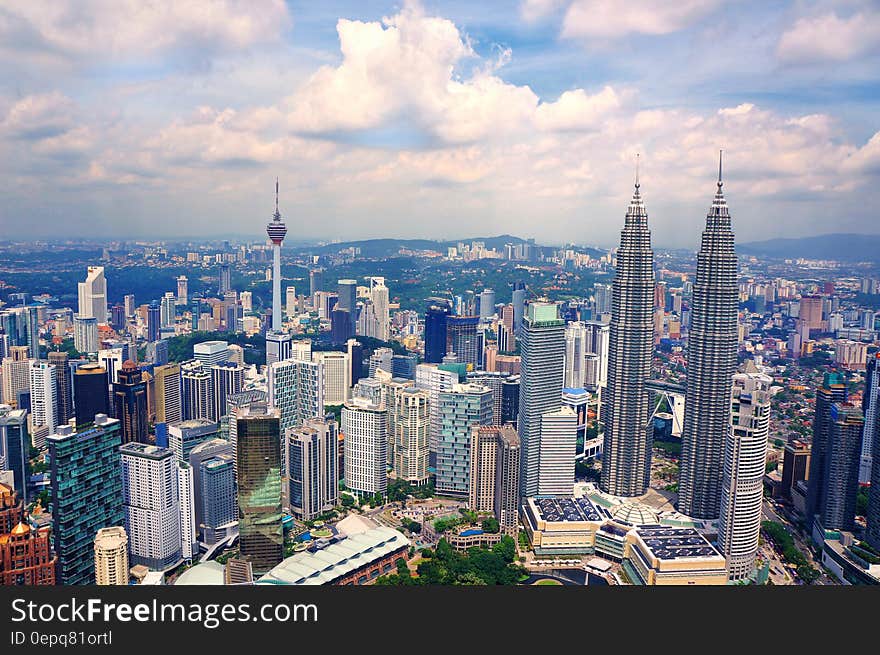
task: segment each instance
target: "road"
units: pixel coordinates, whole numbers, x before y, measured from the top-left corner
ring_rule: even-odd
[[[815,560],[810,545],[802,537],[799,531],[784,514],[777,511],[773,504],[766,499],[763,504],[763,516],[765,520],[772,521],[782,524],[788,529],[794,540],[796,547],[803,553],[810,565],[820,571],[822,575],[812,584],[819,585],[832,585],[837,584],[837,581],[826,573],[822,567],[821,563]],[[765,547],[773,551],[775,556],[775,549],[765,542]],[[794,584],[792,581],[784,584]],[[771,569],[775,565],[771,562]],[[781,559],[776,555],[777,560]]]

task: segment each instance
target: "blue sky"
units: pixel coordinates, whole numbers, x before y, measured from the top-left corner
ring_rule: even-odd
[[[88,0],[72,3],[11,0],[0,7],[0,191],[0,238],[78,236],[153,238],[233,233],[258,237],[273,208],[273,178],[281,177],[281,207],[290,229],[288,238],[465,237],[508,232],[549,242],[612,245],[617,239],[631,191],[635,154],[641,152],[643,192],[657,246],[695,246],[713,193],[718,149],[725,149],[725,188],[739,241],[833,232],[880,232],[876,211],[880,165],[880,7],[871,1],[771,1],[525,0],[514,2],[300,2],[231,0],[189,3]]]

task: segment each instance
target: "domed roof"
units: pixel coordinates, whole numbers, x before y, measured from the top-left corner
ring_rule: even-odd
[[[638,503],[626,502],[613,509],[611,513],[613,518],[619,521],[623,521],[632,525],[650,525],[659,523],[659,517],[658,513],[649,507]]]
[[[11,534],[17,536],[28,534],[31,530],[30,526],[23,522],[19,522],[17,526],[11,530]]]

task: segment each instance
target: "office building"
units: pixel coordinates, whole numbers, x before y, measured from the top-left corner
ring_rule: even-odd
[[[210,547],[226,536],[229,529],[233,525],[237,527],[238,517],[237,501],[235,493],[235,459],[232,444],[224,439],[214,438],[194,446],[189,455],[189,461],[192,471],[194,495],[194,515],[198,539]]]
[[[541,441],[542,415],[560,410],[564,375],[565,331],[565,322],[558,318],[558,306],[552,303],[536,302],[528,305],[520,336],[521,343],[522,361],[519,389],[520,393],[517,424],[521,446],[521,496],[530,496],[538,493],[541,454],[543,447]]]
[[[334,344],[343,344],[356,333],[353,324],[353,313],[349,310],[341,308],[337,306],[331,312],[331,342]]]
[[[323,366],[324,392],[324,406],[345,404],[351,397],[351,366],[347,352],[337,351],[321,351],[313,354],[313,359]]]
[[[147,403],[147,388],[141,371],[133,361],[126,360],[118,374],[118,381],[112,385],[114,414],[121,423],[123,443],[135,442],[142,443],[147,443],[149,435],[149,421]]]
[[[300,426],[287,430],[285,434],[286,463],[285,478],[285,492],[290,512],[298,518],[305,521],[314,519],[333,508],[338,502],[339,473],[338,468],[338,427],[335,421],[322,418],[309,418]]]
[[[452,311],[447,299],[429,299],[429,304],[426,310],[424,332],[424,355],[425,363],[441,363],[447,352],[447,323]]]
[[[537,495],[563,497],[570,496],[573,492],[575,458],[577,454],[577,414],[570,406],[563,406],[559,409],[541,414],[540,429],[540,446],[537,479]]]
[[[523,281],[519,280],[514,283],[511,303],[513,307],[513,330],[518,339],[522,326],[522,320],[525,314],[526,289]]]
[[[95,584],[101,586],[123,586],[129,584],[129,569],[128,538],[125,528],[118,526],[114,526],[99,529],[94,540]]]
[[[446,354],[455,353],[457,362],[466,364],[470,370],[476,370],[482,366],[482,354],[483,344],[481,336],[478,332],[479,316],[448,316],[446,320],[447,337]]]
[[[283,361],[291,357],[294,342],[291,334],[286,332],[278,331],[269,331],[266,335],[266,358],[267,366],[279,361]]]
[[[118,373],[121,369],[124,362],[130,358],[125,355],[123,347],[115,347],[113,348],[107,348],[99,350],[97,359],[99,364],[107,370],[108,380],[111,385],[118,381]]]
[[[146,340],[149,342],[153,342],[159,339],[162,326],[161,315],[161,306],[155,301],[151,301],[147,308],[146,327]]]
[[[586,374],[587,336],[588,332],[586,326],[581,322],[568,323],[565,329],[565,363],[564,386],[568,388],[584,388],[586,381]]]
[[[193,346],[194,359],[207,367],[223,363],[228,361],[229,354],[228,349],[229,344],[225,341],[211,340],[198,343]]]
[[[60,426],[57,433],[46,438],[49,449],[54,551],[58,557],[57,582],[63,585],[93,584],[95,579],[93,544],[94,537],[101,528],[125,525],[120,451],[121,437],[121,425],[119,421],[100,414],[93,418],[93,424],[76,432],[69,426]]]
[[[880,428],[877,424],[880,424],[880,353],[874,353],[867,361],[865,376],[865,388],[863,396],[862,407],[865,420],[861,451],[859,480],[861,484],[870,484],[872,479],[873,455],[873,443],[875,435]]]
[[[807,497],[805,505],[807,520],[812,522],[812,517],[821,512],[821,507],[826,494],[826,461],[828,449],[828,441],[830,430],[832,406],[836,403],[842,403],[847,400],[848,392],[846,383],[842,375],[838,371],[824,374],[822,386],[816,390],[816,397],[813,421],[813,429]]]
[[[341,428],[344,435],[344,476],[346,487],[360,496],[385,495],[387,490],[387,466],[388,424],[386,405],[376,405],[364,399],[354,398],[343,406],[341,414]]]
[[[746,579],[753,570],[758,551],[763,501],[763,488],[769,431],[771,377],[758,372],[753,363],[748,362],[741,373],[734,375],[728,434],[725,439],[718,544],[719,549],[726,558],[729,579],[735,581]]]
[[[107,372],[104,367],[94,363],[80,365],[75,371],[73,377],[74,402],[76,425],[91,423],[97,414],[110,414],[110,398]]]
[[[57,421],[59,425],[65,423],[74,416],[73,395],[72,390],[71,371],[69,365],[69,357],[66,352],[54,351],[48,352],[48,362],[55,366],[57,402]]]
[[[155,423],[161,423],[171,424],[182,420],[181,375],[180,364],[172,363],[153,367],[153,399],[155,411]]]
[[[440,423],[440,430],[438,439],[435,487],[438,493],[463,496],[467,496],[470,489],[470,450],[471,428],[475,426],[492,424],[493,416],[493,400],[491,388],[475,384],[455,384],[450,391],[440,391],[438,399]]]
[[[18,401],[18,395],[20,391],[28,391],[30,386],[30,362],[28,358],[28,346],[10,346],[9,355],[3,358],[2,367],[3,402],[12,405],[16,405]]]
[[[737,263],[730,214],[722,192],[721,165],[719,158],[719,176],[716,193],[708,215],[697,260],[697,272],[692,294],[688,343],[687,383],[678,494],[678,510],[686,515],[703,519],[717,519],[721,503],[721,490],[725,433],[729,424],[731,379],[736,369],[738,341],[738,300]]]
[[[176,277],[177,285],[177,295],[176,304],[185,307],[189,303],[188,294],[188,278],[184,275]]]
[[[181,420],[200,419],[206,419],[217,422],[221,418],[216,415],[216,406],[214,400],[213,380],[210,370],[197,361],[191,360],[180,365],[181,375]]]
[[[93,353],[97,352],[99,348],[98,331],[98,323],[96,318],[92,317],[83,317],[75,314],[74,319],[74,346],[77,351],[81,353]]]
[[[219,434],[219,424],[203,418],[186,420],[168,424],[168,447],[175,455],[179,461],[188,462],[192,451],[200,444],[213,439]]]
[[[822,527],[826,530],[840,530],[851,531],[854,527],[858,489],[859,462],[861,451],[861,438],[864,422],[861,408],[847,402],[836,402],[831,405],[829,416],[828,433],[825,452],[824,485],[819,507],[819,519]]]
[[[495,426],[490,427],[476,426],[471,428],[469,510],[477,512],[492,512],[499,523],[501,532],[513,536],[517,535],[520,498],[519,494],[520,456],[520,441],[515,429],[509,425],[501,427]]]
[[[594,315],[597,320],[603,314],[613,314],[613,285],[598,283],[593,284],[594,310]]]
[[[307,419],[324,416],[324,367],[321,363],[298,359],[291,359],[271,364],[267,370],[268,403],[280,412],[282,433],[300,425]]]
[[[235,415],[236,425],[240,558],[250,562],[255,573],[265,573],[280,562],[283,557],[281,447],[280,413],[276,410],[271,410],[264,404],[254,404],[238,408]]]
[[[349,311],[354,318],[357,308],[357,280],[351,279],[339,279],[337,285],[337,290],[338,296],[337,309],[341,309]]]
[[[107,297],[106,280],[104,274],[104,268],[99,266],[89,266],[87,270],[87,276],[85,281],[78,284],[78,315],[83,318],[94,318],[100,324],[107,324]]]
[[[427,483],[429,478],[428,473],[429,451],[428,436],[430,424],[429,397],[427,391],[411,388],[401,388],[394,396],[393,401],[389,400],[389,406],[393,408],[393,421],[390,421],[393,444],[393,469],[396,478],[417,486]]]
[[[166,292],[160,300],[160,329],[165,328],[173,328],[176,321],[176,299],[173,292]]]
[[[439,395],[442,391],[450,391],[454,385],[460,381],[457,373],[439,367],[444,365],[423,363],[418,365],[416,371],[416,387],[427,391],[429,396],[429,415],[430,419],[429,436],[429,466],[433,468],[436,464],[440,431]]]
[[[26,504],[30,502],[30,496],[28,492],[28,486],[29,468],[28,463],[31,440],[28,431],[27,411],[20,409],[14,409],[7,405],[0,405],[0,471],[12,471],[12,487],[20,501]]]
[[[346,342],[347,352],[349,356],[351,368],[351,383],[353,387],[361,378],[363,374],[363,345],[355,339],[350,339]]]
[[[479,315],[480,319],[488,319],[494,316],[496,313],[495,307],[496,303],[496,298],[494,290],[490,289],[484,289],[479,296]]]
[[[218,294],[222,297],[224,294],[232,289],[231,280],[231,266],[228,264],[220,264],[218,271]]]
[[[790,440],[785,446],[783,458],[782,483],[782,496],[791,500],[794,487],[799,482],[808,480],[810,464],[810,445],[800,440]]]
[[[30,407],[32,423],[35,431],[37,427],[47,427],[49,434],[54,433],[58,425],[57,386],[57,375],[55,365],[51,364],[46,360],[31,360],[29,369],[30,385]],[[40,445],[35,444],[39,449]]]
[[[798,315],[799,320],[803,322],[806,330],[818,330],[822,328],[823,297],[819,295],[807,295],[800,297]]]
[[[633,196],[628,209],[617,255],[615,276],[612,288],[612,306],[609,341],[608,376],[601,412],[604,424],[604,436],[601,487],[605,492],[618,496],[639,496],[646,492],[649,484],[652,441],[652,431],[649,426],[648,394],[644,384],[650,377],[653,349],[653,312],[654,270],[647,211],[640,194],[640,185],[637,177]],[[597,302],[601,292],[596,286]]]
[[[120,449],[124,502],[126,518],[126,531],[129,537],[129,555],[132,563],[146,566],[154,570],[165,570],[181,561],[181,529],[177,458],[172,450],[143,443],[125,443]]]
[[[43,586],[55,584],[55,569],[58,561],[50,549],[50,527],[38,528],[30,522],[23,510],[23,503],[11,486],[0,483],[0,586]]]
[[[186,562],[191,562],[199,553],[197,538],[197,529],[195,521],[195,504],[194,472],[188,462],[177,460],[176,467],[179,507],[178,518],[180,529],[181,551],[181,558]]]
[[[323,269],[313,269],[309,271],[309,295],[314,300],[316,292],[323,291]]]
[[[210,370],[211,374],[214,399],[214,406],[213,415],[217,421],[226,413],[228,396],[240,393],[243,389],[244,379],[244,367],[231,362],[225,362],[212,365]]]
[[[298,312],[298,306],[296,288],[292,285],[288,285],[285,290],[285,313],[289,319],[296,316]],[[245,307],[245,312],[250,311],[251,310]]]

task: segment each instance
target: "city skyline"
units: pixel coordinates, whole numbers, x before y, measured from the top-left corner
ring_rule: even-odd
[[[479,12],[455,2],[370,2],[317,8],[280,0],[258,8],[232,2],[210,13],[163,3],[134,15],[124,40],[111,28],[127,9],[108,6],[75,27],[63,2],[46,9],[12,2],[3,53],[16,66],[0,83],[0,150],[7,208],[0,218],[13,224],[28,219],[32,236],[183,236],[202,232],[259,234],[267,177],[284,177],[293,238],[376,237],[467,238],[482,233],[534,234],[540,216],[542,237],[554,242],[612,243],[634,153],[641,152],[658,247],[694,247],[699,233],[702,183],[711,173],[715,151],[726,150],[729,184],[738,197],[738,240],[745,242],[775,237],[873,229],[862,209],[875,193],[880,146],[876,123],[879,11],[868,2],[810,5],[698,1],[677,9],[628,2],[626,12],[610,21],[609,4],[598,0],[493,3]]]

